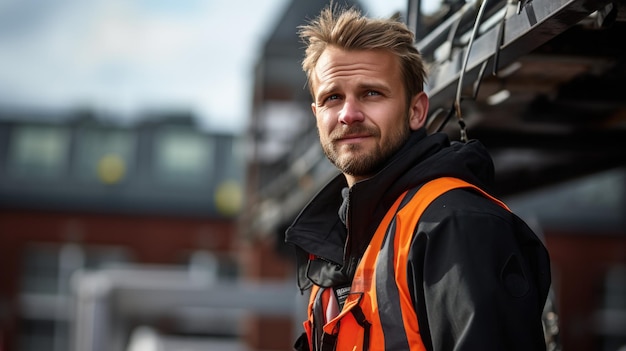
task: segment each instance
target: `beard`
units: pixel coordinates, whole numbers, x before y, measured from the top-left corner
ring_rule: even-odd
[[[347,135],[366,134],[370,135],[375,138],[380,138],[380,131],[376,128],[366,126],[362,124],[356,124],[340,129],[334,130],[329,136],[328,142],[322,144],[323,152],[333,165],[339,169],[342,173],[361,178],[371,177],[377,173],[385,166],[388,161],[404,144],[409,137],[410,133],[410,129],[407,123],[392,133],[389,141],[382,143],[376,143],[371,150],[360,144],[337,145],[335,141]]]

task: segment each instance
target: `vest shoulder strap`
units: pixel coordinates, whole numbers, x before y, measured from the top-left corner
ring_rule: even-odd
[[[426,183],[418,189],[419,196],[415,199],[411,201],[414,212],[421,215],[428,205],[434,201],[438,197],[448,191],[459,188],[470,188],[475,190],[487,198],[491,199],[494,202],[505,209],[510,211],[507,205],[498,199],[494,197],[480,188],[472,184],[460,179],[452,177],[440,177]]]

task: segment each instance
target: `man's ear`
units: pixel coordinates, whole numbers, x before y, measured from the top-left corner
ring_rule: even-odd
[[[426,118],[428,113],[429,103],[428,97],[425,92],[420,92],[411,98],[411,103],[409,107],[409,122],[411,130],[417,130],[421,128],[425,125]]]
[[[311,109],[313,113],[314,116],[316,116],[316,105],[314,101],[312,104],[311,102]]]

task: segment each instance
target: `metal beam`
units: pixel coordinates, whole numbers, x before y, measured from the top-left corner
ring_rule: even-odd
[[[479,77],[479,67],[487,61],[487,72],[493,70],[495,54],[498,54],[497,68],[504,67],[560,34],[586,17],[610,3],[608,0],[534,0],[528,2],[518,12],[511,14],[507,12],[506,19],[483,31],[474,41],[473,46],[470,50],[467,67],[464,78],[464,85],[472,84]],[[441,108],[449,108],[456,91],[456,85],[460,77],[462,61],[468,48],[466,45],[460,48],[453,49],[449,56],[444,59],[430,63],[429,82],[427,89],[431,102],[431,111]],[[454,17],[435,30],[439,34],[428,37],[416,44],[425,57],[434,56],[434,52],[438,47],[432,44],[441,39],[443,33],[453,28]],[[504,6],[501,11],[492,14],[492,20],[504,17]],[[454,18],[459,21],[461,13]]]
[[[205,312],[221,319],[223,324],[228,324],[228,320],[241,320],[249,311],[259,315],[286,316],[293,317],[298,309],[297,300],[298,294],[295,282],[281,282],[207,281],[193,276],[188,270],[173,267],[139,268],[110,269],[77,272],[72,279],[74,307],[74,316],[71,339],[73,351],[123,351],[128,327],[127,322],[131,320],[157,320],[162,317],[173,317],[183,314],[191,309],[197,312]]]

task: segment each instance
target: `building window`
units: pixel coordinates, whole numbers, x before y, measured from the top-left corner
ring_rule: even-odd
[[[110,265],[130,262],[132,257],[128,248],[117,246],[86,246],[70,243],[61,245],[49,243],[39,243],[29,242],[24,249],[20,278],[19,330],[17,337],[21,350],[27,351],[36,350],[50,350],[55,351],[68,350],[70,343],[69,326],[72,321],[71,307],[72,308],[71,282],[73,273],[81,269],[88,269],[95,270]]]
[[[81,131],[78,137],[76,166],[76,170],[79,178],[89,180],[95,180],[107,184],[113,184],[121,182],[125,179],[132,170],[134,163],[135,138],[131,131],[118,129],[92,128],[88,128]]]
[[[214,146],[212,141],[206,136],[197,131],[185,128],[175,127],[166,127],[158,131],[155,141],[155,158],[154,162],[156,178],[161,182],[173,185],[200,185],[209,183],[214,161]]]
[[[46,178],[62,176],[66,169],[68,161],[70,134],[68,130],[60,126],[44,125],[36,125],[21,125],[17,126],[13,129],[10,137],[8,155],[8,171],[12,174],[20,177],[39,178]]]

